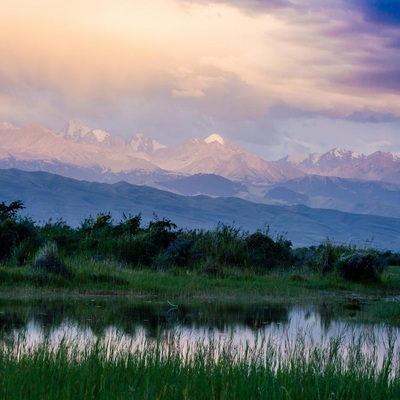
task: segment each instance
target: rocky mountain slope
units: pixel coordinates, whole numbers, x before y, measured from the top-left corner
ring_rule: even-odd
[[[154,180],[149,172],[154,172],[158,180],[164,171],[168,180],[171,174],[183,175],[204,174],[216,174],[232,180],[254,183],[271,183],[304,175],[296,169],[286,165],[280,166],[266,161],[248,152],[240,146],[229,142],[218,135],[214,134],[205,139],[194,139],[181,145],[169,148],[142,134],[135,135],[126,141],[101,129],[91,129],[77,119],[68,122],[61,131],[57,134],[40,125],[26,127],[21,129],[5,123],[0,126],[0,163],[4,166],[20,167],[19,162],[26,168],[30,160],[37,166],[37,160],[42,161],[41,168],[49,172],[56,172],[51,168],[54,163],[65,164],[64,170],[68,170],[67,166],[100,171],[109,177],[106,179],[97,173],[97,180],[117,181],[124,178],[138,176],[138,170],[149,178],[147,183],[151,184]],[[93,174],[89,172],[80,178],[84,179]],[[137,180],[130,183],[139,183]],[[141,184],[144,179],[139,179]],[[111,177],[112,172],[115,176]]]

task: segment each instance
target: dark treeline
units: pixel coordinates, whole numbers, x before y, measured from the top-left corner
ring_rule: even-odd
[[[232,225],[218,224],[213,230],[181,230],[172,221],[155,217],[146,226],[142,226],[141,215],[124,215],[120,221],[114,221],[110,213],[103,213],[84,219],[78,228],[72,228],[63,220],[50,220],[44,225],[38,226],[31,218],[18,216],[18,212],[24,208],[22,201],[15,201],[8,204],[0,203],[0,263],[7,266],[18,266],[27,265],[67,276],[71,274],[62,260],[72,256],[90,257],[99,260],[110,260],[120,263],[129,268],[150,268],[156,270],[165,270],[175,268],[187,270],[196,270],[208,275],[223,277],[226,270],[231,268],[248,269],[261,273],[277,268],[288,269],[303,268],[324,273],[334,272],[351,281],[377,281],[388,264],[399,265],[400,255],[389,251],[383,252],[370,248],[359,249],[348,244],[337,244],[328,240],[318,245],[305,248],[293,248],[291,242],[283,235],[271,235],[268,228],[250,233]]]

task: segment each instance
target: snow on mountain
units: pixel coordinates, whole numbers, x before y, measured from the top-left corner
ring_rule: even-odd
[[[77,137],[79,133],[84,134],[85,130],[82,126],[72,126],[73,130],[64,131],[64,135],[57,134],[42,126],[38,125],[32,125],[25,128],[0,130],[0,146],[3,159],[12,157],[16,160],[22,161],[37,160],[42,160],[48,163],[53,160],[59,162],[79,167],[90,168],[106,172],[110,171],[115,173],[134,170],[153,171],[159,170],[149,159],[143,156],[126,146],[125,148],[107,147],[103,147],[85,142],[69,140],[65,136]],[[108,138],[103,131],[96,131],[97,139]]]
[[[4,129],[3,132],[12,132],[11,136],[6,140],[3,133],[1,152],[3,159],[11,156],[18,160],[53,160],[85,168],[94,168],[115,173],[137,169],[148,171],[159,169],[185,175],[198,174],[215,174],[237,181],[246,181],[252,183],[270,183],[303,175],[299,171],[289,166],[281,166],[270,163],[248,152],[240,146],[227,140],[215,133],[204,139],[193,139],[180,145],[169,148],[141,134],[136,135],[127,143],[105,131],[100,129],[93,130],[78,119],[71,119],[57,135],[41,126],[24,128],[19,134],[15,129]]]
[[[221,136],[217,134],[212,134],[203,141],[208,144],[209,144],[213,142],[217,142],[224,146],[225,142],[225,139]]]
[[[17,127],[12,124],[8,122],[0,122],[0,130],[14,129],[18,129]]]
[[[356,163],[365,156],[346,149],[334,148],[319,157],[318,161],[314,165],[318,166],[319,168],[328,170],[343,166],[343,164],[352,165]]]
[[[178,146],[165,149],[161,149],[154,153],[153,161],[161,168],[190,175],[197,174],[216,174],[226,178],[238,181],[243,181],[255,183],[269,183],[299,176],[302,174],[293,168],[287,167],[286,169],[287,177],[283,172],[282,168],[264,160],[248,152],[240,146],[234,143],[228,141],[218,134],[213,134],[204,140],[196,138],[182,144]]]
[[[136,151],[151,154],[157,150],[164,148],[166,148],[167,147],[160,143],[155,140],[149,138],[143,134],[136,134],[129,142],[129,146]]]
[[[268,162],[247,151],[237,144],[230,142],[215,132],[205,139],[196,138],[179,145],[168,148],[143,134],[137,134],[128,142],[101,129],[91,129],[78,119],[71,119],[58,134],[40,125],[34,125],[24,128],[18,128],[7,122],[0,122],[0,160],[8,160],[14,165],[19,162],[38,162],[42,161],[46,163],[55,162],[86,169],[92,169],[111,174],[123,173],[132,175],[132,171],[143,171],[147,173],[188,175],[201,174],[215,174],[231,180],[257,185],[270,184],[311,174],[317,175],[382,181],[400,183],[400,158],[392,153],[376,152],[368,156],[341,148],[335,148],[323,154],[291,155],[274,162]]]
[[[400,183],[400,158],[392,153],[378,151],[368,156],[365,156],[359,160],[359,162],[351,166],[340,168],[339,172],[341,177],[350,178],[354,178],[383,181],[394,183]]]
[[[357,162],[365,156],[343,148],[334,148],[323,154],[316,153],[304,154],[295,154],[289,155],[276,162],[282,165],[287,164],[294,166],[296,166],[306,173],[316,173],[324,171],[330,171],[345,164],[353,164]]]
[[[86,125],[79,119],[75,118],[67,122],[65,126],[59,132],[60,136],[67,140],[74,142],[80,143],[84,143],[96,145],[104,147],[115,147],[124,146],[124,140],[121,138],[112,135],[108,132],[104,130],[100,129],[95,129],[93,130]]]
[[[101,143],[105,141],[106,139],[106,138],[110,137],[110,134],[107,132],[103,130],[99,129],[96,129],[92,131],[93,135],[96,139],[97,141]]]
[[[85,125],[82,121],[76,118],[72,119],[66,123],[66,125],[62,128],[60,132],[60,136],[66,139],[74,141],[81,141],[87,134],[91,132],[91,129]]]
[[[278,160],[282,163],[285,163],[290,164],[295,166],[300,164],[308,159],[310,155],[309,154],[301,153],[295,153],[286,156],[280,160]]]
[[[321,155],[311,154],[305,159],[298,158],[298,159],[288,156],[275,162],[276,165],[285,166],[294,166],[306,174],[313,174],[323,176],[332,176],[347,178],[384,181],[395,183],[400,183],[400,158],[394,154],[378,151],[368,156],[345,149],[335,148]]]

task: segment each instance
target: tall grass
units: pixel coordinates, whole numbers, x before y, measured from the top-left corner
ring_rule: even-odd
[[[400,374],[392,340],[381,357],[375,352],[366,353],[361,339],[348,346],[339,339],[330,340],[325,346],[311,345],[300,335],[296,340],[276,343],[273,339],[261,340],[252,346],[248,344],[240,347],[229,340],[198,341],[185,347],[177,337],[171,336],[154,341],[144,340],[136,345],[99,339],[83,346],[63,339],[56,347],[47,341],[37,347],[29,347],[22,338],[6,341],[0,350],[0,398],[6,399],[192,399],[400,399]]]

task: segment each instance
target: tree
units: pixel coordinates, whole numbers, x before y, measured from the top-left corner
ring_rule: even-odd
[[[8,257],[12,252],[15,247],[19,242],[19,229],[17,219],[17,215],[19,211],[25,208],[23,202],[19,200],[11,202],[8,206],[3,200],[0,204],[0,261],[2,261]]]
[[[15,220],[19,211],[25,208],[23,201],[19,200],[11,202],[8,206],[7,206],[3,200],[0,204],[0,221],[13,220]]]

